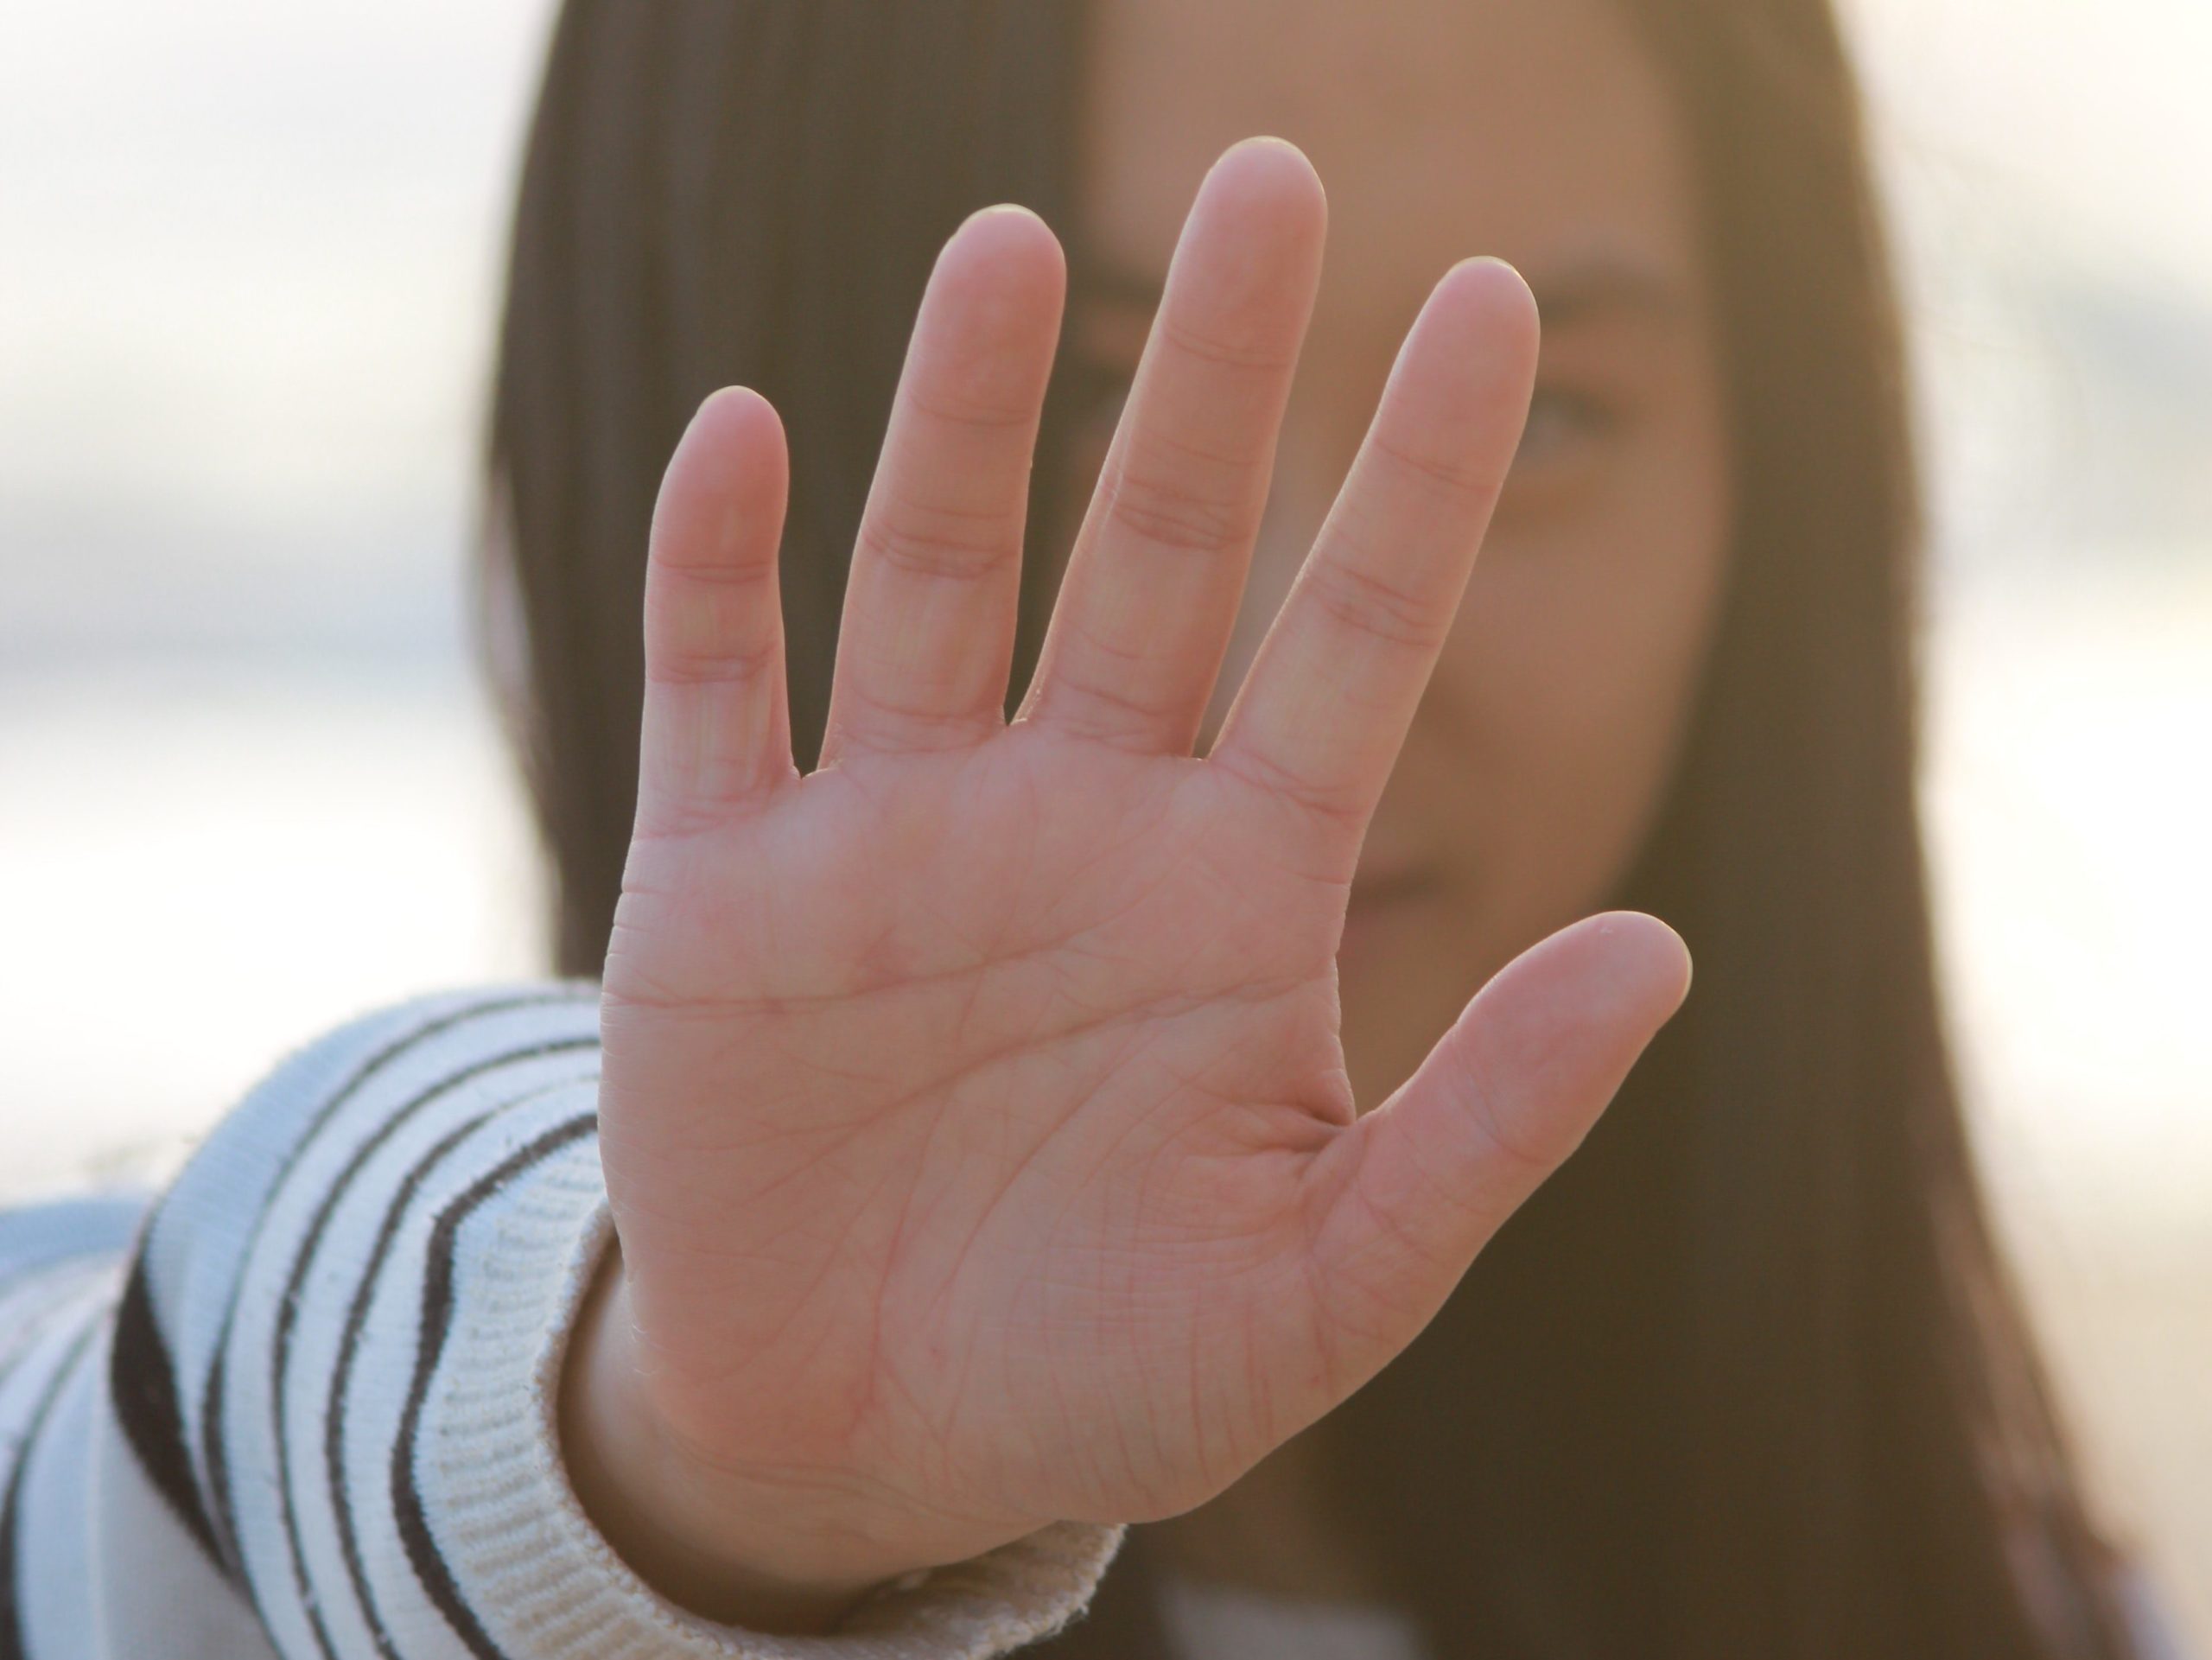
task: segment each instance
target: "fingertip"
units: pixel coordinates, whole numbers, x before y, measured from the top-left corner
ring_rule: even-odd
[[[1687,998],[1693,976],[1693,960],[1687,944],[1675,929],[1656,917],[1634,910],[1617,910],[1589,917],[1559,938],[1582,935],[1600,951],[1607,974],[1622,994],[1644,1002],[1656,1012],[1655,1025],[1670,1016]]]
[[[1066,259],[1060,240],[1042,218],[1027,207],[1009,202],[989,206],[972,213],[954,232],[938,255],[939,274],[963,283],[988,283],[1001,286],[1013,298],[1053,300],[1065,280]]]
[[[1252,135],[1232,144],[1218,157],[1211,170],[1213,174],[1234,173],[1256,181],[1270,181],[1278,188],[1306,196],[1319,196],[1325,194],[1317,169],[1301,148],[1291,140],[1274,134]]]
[[[656,563],[688,566],[718,563],[738,544],[743,525],[772,520],[780,514],[786,471],[786,452],[781,418],[765,396],[747,386],[728,386],[712,392],[698,407],[672,454],[654,508],[649,550]]]
[[[1517,269],[1506,261],[1489,255],[1461,260],[1444,274],[1431,294],[1430,309],[1461,319],[1496,352],[1533,372],[1541,335],[1541,317],[1533,292]]]
[[[780,442],[783,432],[779,416],[766,396],[746,385],[728,385],[715,390],[702,402],[687,429],[686,439],[696,434],[703,438],[743,442],[766,437]]]
[[[1442,283],[1473,286],[1484,296],[1487,302],[1503,308],[1520,311],[1534,320],[1538,304],[1526,279],[1514,264],[1499,256],[1480,255],[1461,259],[1446,272]]]
[[[955,235],[957,240],[976,241],[1002,251],[1013,251],[1058,263],[1064,258],[1060,241],[1046,220],[1033,209],[1015,202],[1002,202],[981,208],[969,215]]]
[[[1244,210],[1281,219],[1317,238],[1325,232],[1326,193],[1317,170],[1301,149],[1284,137],[1256,135],[1233,144],[1215,161],[1200,188],[1200,199],[1224,198]]]
[[[664,490],[695,475],[706,483],[724,490],[758,474],[763,453],[782,454],[783,429],[779,414],[765,397],[749,387],[732,385],[717,389],[700,403],[678,441]]]

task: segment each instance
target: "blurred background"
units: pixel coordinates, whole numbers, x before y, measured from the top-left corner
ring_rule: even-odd
[[[200,0],[70,7],[0,3],[0,1200],[111,1173],[155,1176],[286,1047],[370,1005],[435,986],[532,972],[539,957],[531,833],[473,666],[465,573],[478,431],[510,177],[549,15],[545,0]],[[2212,1653],[2212,5],[2186,0],[1845,0],[1871,83],[1908,264],[1938,514],[1928,789],[1950,989],[1984,1160],[2104,1492],[2202,1648]]]

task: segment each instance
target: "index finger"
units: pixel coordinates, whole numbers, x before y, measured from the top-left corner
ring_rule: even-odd
[[[1378,798],[1451,625],[1522,429],[1535,374],[1538,332],[1535,304],[1520,275],[1503,262],[1479,258],[1455,266],[1436,286],[1405,341],[1367,436],[1313,548],[1260,650],[1211,754],[1216,762],[1362,831]]]

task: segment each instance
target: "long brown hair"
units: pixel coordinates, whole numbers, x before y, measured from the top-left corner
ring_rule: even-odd
[[[1739,483],[1732,578],[1684,755],[1624,900],[1669,918],[1697,951],[1698,989],[1578,1158],[1494,1241],[1430,1331],[1368,1389],[1316,1428],[1345,1525],[1363,1530],[1437,1655],[2126,1656],[2130,1650],[2037,1362],[1975,1185],[1941,1027],[1914,795],[1916,493],[1900,332],[1852,75],[1827,0],[1618,0],[1675,88],[1698,160]],[[846,562],[920,288],[942,238],[976,206],[1019,200],[1077,234],[1072,141],[1085,29],[1077,0],[567,0],[556,31],[523,175],[492,426],[489,583],[498,666],[551,862],[557,968],[596,973],[618,890],[636,784],[644,534],[661,467],[690,410],[718,385],[752,385],[783,412],[795,462],[783,572],[795,735],[803,762],[819,742]],[[1056,1653],[1126,1657],[1159,1651],[1141,1530],[1090,1618],[1055,1641]],[[1052,413],[1035,473],[1039,502],[1065,499]],[[1030,644],[1048,594],[1029,592]]]

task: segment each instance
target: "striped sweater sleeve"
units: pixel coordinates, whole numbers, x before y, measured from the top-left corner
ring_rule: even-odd
[[[702,1621],[656,1594],[619,1559],[579,1506],[560,1462],[556,1394],[564,1340],[611,1233],[596,1152],[596,989],[563,982],[425,999],[361,1020],[294,1055],[227,1116],[158,1201],[87,1200],[0,1215],[0,1660],[586,1660],[717,1656],[731,1660],[964,1660],[1016,1650],[1080,1612],[1119,1542],[1117,1530],[1066,1524],[887,1589],[828,1638],[779,1638]]]

